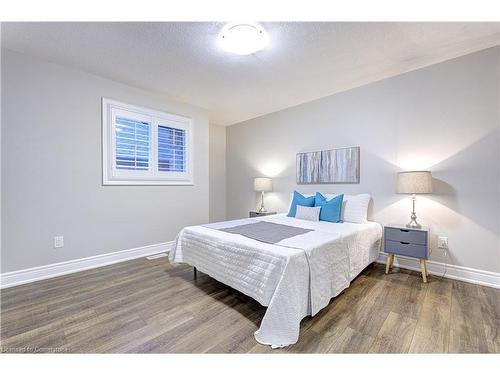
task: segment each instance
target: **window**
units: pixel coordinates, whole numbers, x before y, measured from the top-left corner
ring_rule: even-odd
[[[138,107],[103,98],[103,185],[193,185],[192,160],[192,140],[191,119],[185,117]]]

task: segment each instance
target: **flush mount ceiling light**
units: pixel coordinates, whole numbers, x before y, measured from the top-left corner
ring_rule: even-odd
[[[260,25],[252,23],[240,23],[236,24],[229,24],[224,27],[219,37],[219,43],[222,49],[226,50],[226,51],[240,55],[248,55],[263,49],[268,44],[268,37],[266,32]]]

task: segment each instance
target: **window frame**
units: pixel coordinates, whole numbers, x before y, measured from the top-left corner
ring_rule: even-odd
[[[102,157],[103,185],[194,185],[193,166],[193,140],[192,119],[187,117],[142,107],[102,97]],[[149,167],[148,171],[132,170],[121,170],[116,168],[116,142],[115,119],[116,115],[128,117],[140,121],[144,121],[150,123],[150,140]],[[185,162],[186,172],[164,171],[159,171],[158,158],[158,126],[165,126],[185,130]]]

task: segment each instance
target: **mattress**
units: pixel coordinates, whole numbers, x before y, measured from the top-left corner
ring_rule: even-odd
[[[312,222],[288,217],[283,214],[262,217],[257,220],[264,221],[313,230],[304,234],[285,239],[275,244],[264,243],[241,235],[218,230],[218,228],[245,224],[249,219],[237,220],[203,226],[191,226],[181,230],[169,255],[171,263],[187,263],[225,284],[253,298],[268,309],[255,336],[258,342],[280,348],[298,341],[300,322],[305,316],[314,315],[329,303],[330,299],[349,286],[350,281],[354,278],[369,264],[377,259],[380,247],[382,232],[380,224],[372,222],[362,224],[344,223]]]

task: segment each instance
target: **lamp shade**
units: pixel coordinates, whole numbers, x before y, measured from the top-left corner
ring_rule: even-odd
[[[273,190],[272,178],[259,177],[254,179],[254,190],[258,192],[268,192]]]
[[[406,172],[402,172],[398,173],[397,180],[397,193],[416,194],[425,194],[432,193],[432,176],[430,171],[410,171]]]

